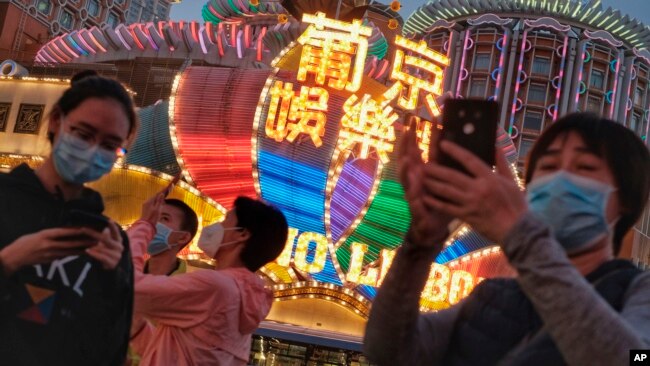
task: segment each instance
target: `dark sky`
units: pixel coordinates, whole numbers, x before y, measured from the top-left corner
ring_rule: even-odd
[[[650,25],[650,0],[602,0],[603,7],[607,7],[611,6],[620,10],[624,13],[630,14],[642,21],[647,25]],[[183,0],[181,4],[172,6],[171,14],[171,18],[175,20],[201,20],[201,8],[207,0]],[[418,7],[427,1],[407,0],[403,0],[402,5],[401,15],[405,19]],[[390,0],[381,0],[385,3],[389,3]]]

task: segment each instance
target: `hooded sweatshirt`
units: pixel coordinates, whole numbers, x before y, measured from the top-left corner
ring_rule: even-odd
[[[128,344],[133,296],[132,264],[126,235],[122,232],[125,247],[117,267],[112,270],[105,270],[99,262],[87,255],[69,256],[46,263],[23,267],[9,277],[0,274],[0,365],[92,365],[119,366],[123,364]],[[66,201],[59,195],[54,195],[47,191],[32,169],[25,165],[17,167],[8,174],[0,174],[0,250],[22,236],[50,228],[61,227],[65,216],[70,210],[81,210],[98,215],[102,213],[104,206],[100,194],[90,189],[84,189],[79,198]]]
[[[254,273],[245,268],[232,268],[220,270],[203,269],[189,273],[172,276],[159,276],[142,273],[144,264],[143,255],[147,245],[155,233],[155,228],[147,222],[138,221],[127,231],[132,247],[135,275],[135,291],[134,324],[145,324],[132,335],[132,345],[137,353],[142,354],[141,365],[182,365],[246,365],[249,358],[252,333],[269,312],[272,301],[272,292],[264,287],[264,282]],[[142,321],[143,317],[155,323],[156,327]]]

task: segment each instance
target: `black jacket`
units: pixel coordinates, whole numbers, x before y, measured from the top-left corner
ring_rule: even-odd
[[[567,365],[549,333],[542,328],[543,324],[534,307],[515,279],[490,279],[482,282],[476,287],[460,312],[443,365],[459,366],[489,366],[496,365],[529,366],[558,366]],[[639,275],[642,271],[634,266],[631,262],[617,259],[605,262],[585,278],[594,285],[595,290],[619,313],[622,309],[625,292],[635,276]]]
[[[127,236],[122,232],[125,249],[116,270],[104,270],[99,262],[86,255],[68,257],[49,263],[23,268],[8,278],[0,275],[0,364],[7,365],[123,365],[128,345],[133,303],[133,271]],[[8,174],[0,174],[0,248],[4,248],[21,236],[61,225],[62,218],[69,209],[81,209],[100,215],[104,208],[101,196],[93,190],[84,189],[81,199],[66,201],[46,191],[32,170],[25,165],[21,165]]]

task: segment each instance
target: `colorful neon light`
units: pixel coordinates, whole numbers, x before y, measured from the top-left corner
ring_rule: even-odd
[[[359,90],[363,74],[364,64],[368,49],[368,42],[367,37],[371,35],[372,28],[363,26],[361,20],[355,20],[351,23],[328,19],[324,13],[319,12],[315,15],[303,14],[303,22],[310,24],[307,29],[297,40],[303,47],[297,79],[304,82],[307,78],[307,74],[315,74],[316,85],[325,85],[325,79],[329,79],[327,85],[332,88],[339,90],[345,90],[353,92]],[[354,66],[352,69],[352,58],[355,55]],[[352,71],[351,80],[347,79]]]

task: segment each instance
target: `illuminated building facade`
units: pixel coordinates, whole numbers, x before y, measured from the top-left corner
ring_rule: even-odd
[[[649,147],[650,102],[650,27],[612,8],[603,8],[600,0],[516,0],[500,1],[434,0],[416,10],[406,21],[403,32],[413,37],[426,40],[429,47],[446,54],[455,61],[446,71],[445,90],[462,97],[490,98],[501,103],[500,123],[510,134],[518,151],[518,166],[522,169],[526,154],[543,129],[554,121],[557,117],[572,111],[587,111],[596,113],[620,122],[640,136]],[[634,233],[631,255],[642,263],[650,264],[650,208],[646,210]]]
[[[403,131],[399,116],[412,111],[422,118],[417,127],[419,145],[425,156],[432,117],[438,113],[438,97],[448,91],[460,97],[484,97],[502,102],[498,142],[514,170],[527,147],[554,118],[572,110],[592,110],[623,121],[641,135],[647,130],[648,38],[645,27],[629,20],[621,23],[611,10],[601,10],[597,2],[551,1],[502,1],[498,10],[489,1],[442,0],[422,7],[406,22],[403,33],[394,26],[402,21],[388,6],[375,4],[358,7],[345,0],[341,9],[319,9],[323,2],[294,2],[280,6],[278,2],[209,0],[202,9],[205,23],[164,21],[90,28],[63,34],[44,45],[37,54],[32,73],[42,75],[89,64],[129,84],[135,92],[143,125],[137,140],[116,174],[133,175],[132,185],[120,184],[110,197],[137,193],[146,198],[150,190],[140,179],[165,179],[181,171],[185,187],[222,214],[238,195],[258,196],[282,209],[290,224],[289,241],[278,259],[258,272],[274,290],[275,303],[267,321],[302,325],[304,334],[316,330],[348,335],[358,345],[372,301],[408,228],[410,216],[397,175],[395,143]],[[458,302],[484,277],[513,275],[497,244],[488,241],[462,223],[458,225],[433,265],[421,301],[422,310],[441,309]],[[286,350],[287,359],[309,355],[304,345],[278,345],[259,337],[256,345],[260,363],[269,346]],[[263,325],[260,337],[275,337],[284,330],[271,323]],[[14,118],[22,101],[15,100],[6,127],[16,134]],[[217,214],[201,218],[206,225],[219,218]],[[196,246],[190,246],[188,256],[201,256]],[[128,224],[133,217],[115,217],[120,223]],[[147,65],[139,78],[133,75],[142,65]],[[595,23],[603,13],[603,29]],[[349,357],[334,350],[331,357]],[[110,190],[112,185],[102,184],[100,191]]]
[[[30,54],[34,52],[50,39],[75,30],[108,27],[113,28],[122,23],[132,23],[167,20],[169,16],[171,5],[182,0],[5,0],[0,2],[0,25],[2,32],[0,36],[0,52],[6,56],[1,59],[10,58],[25,61],[27,56],[23,57],[22,53]]]
[[[500,123],[512,134],[521,160],[542,130],[560,115],[573,111],[590,111],[620,121],[647,141],[650,100],[648,89],[650,79],[650,28],[612,9],[602,9],[600,0],[582,1],[519,1],[515,0],[495,2],[484,0],[474,1],[470,7],[467,1],[457,1],[461,5],[451,10],[448,0],[436,0],[418,9],[406,22],[403,32],[425,40],[430,47],[448,55],[456,61],[447,71],[445,89],[459,96],[495,99],[501,103]]]

